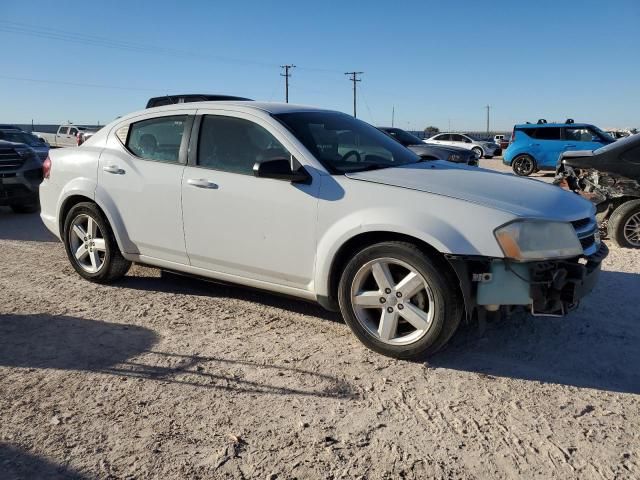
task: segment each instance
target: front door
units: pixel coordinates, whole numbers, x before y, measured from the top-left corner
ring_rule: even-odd
[[[312,171],[313,181],[307,185],[278,180],[253,177],[253,167],[256,162],[282,157],[291,158],[291,149],[287,147],[286,135],[263,120],[247,114],[237,113],[223,115],[198,111],[203,114],[199,123],[199,136],[191,145],[190,165],[185,168],[182,185],[183,214],[186,246],[191,265],[215,272],[307,290],[311,289],[316,247],[316,227],[319,181],[318,175]]]
[[[127,238],[123,239],[123,248],[127,252],[181,264],[188,264],[184,241],[181,201],[181,178],[185,167],[187,142],[184,134],[189,128],[192,118],[183,113],[165,112],[161,115],[146,116],[138,121],[118,127],[113,135],[108,138],[109,145],[103,152],[99,161],[97,198],[106,205],[108,212],[117,217],[115,221],[122,224]]]
[[[605,145],[606,143],[600,136],[600,135],[590,128],[586,127],[565,127],[565,141],[563,145],[564,150],[595,150]]]

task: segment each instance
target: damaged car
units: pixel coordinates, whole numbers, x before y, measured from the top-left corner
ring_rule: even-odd
[[[344,113],[305,106],[245,101],[183,103],[137,112],[113,121],[79,148],[51,151],[40,188],[43,223],[62,241],[72,268],[86,280],[106,284],[124,277],[133,261],[166,270],[242,285],[314,301],[331,310],[339,310],[356,337],[374,351],[397,358],[420,358],[437,352],[449,341],[463,318],[519,304],[540,315],[563,315],[573,308],[595,285],[607,247],[598,240],[594,205],[580,197],[548,184],[441,160],[426,161],[375,127]],[[306,325],[293,326],[302,332]]]
[[[561,156],[556,175],[555,183],[583,196],[595,205],[601,232],[619,246],[629,248],[640,248],[640,136],[634,135],[598,149],[594,150],[564,152]]]

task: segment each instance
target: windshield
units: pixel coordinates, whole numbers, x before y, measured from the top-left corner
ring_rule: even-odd
[[[393,167],[419,162],[420,157],[404,147],[381,131],[370,125],[345,114],[336,112],[299,112],[273,115],[281,121],[296,137],[331,173],[343,173]]]
[[[607,132],[606,132],[595,126],[593,126],[593,129],[606,141],[612,142],[616,140],[615,139],[612,135]]]
[[[26,144],[30,146],[40,146],[44,144],[35,136],[31,134],[25,132],[17,131],[8,131],[0,131],[0,139],[3,140],[16,143],[21,143]]]

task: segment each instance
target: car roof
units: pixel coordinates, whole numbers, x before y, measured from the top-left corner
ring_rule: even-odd
[[[332,110],[310,106],[278,102],[239,101],[202,101],[200,102],[193,102],[174,104],[158,107],[149,108],[144,111],[146,113],[153,111],[159,112],[168,110],[169,111],[177,109],[220,108],[227,106],[238,107],[243,110],[258,110],[272,114],[319,111],[327,112]]]
[[[523,124],[518,124],[514,127],[521,128],[535,128],[556,127],[568,127],[566,126],[575,127],[593,127],[593,124],[581,123],[527,123]]]

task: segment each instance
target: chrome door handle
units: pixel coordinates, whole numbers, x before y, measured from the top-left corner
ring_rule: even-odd
[[[125,170],[115,165],[111,165],[103,167],[103,171],[114,174],[124,174]]]
[[[189,185],[200,188],[217,189],[218,185],[205,179],[188,179],[187,182]]]

